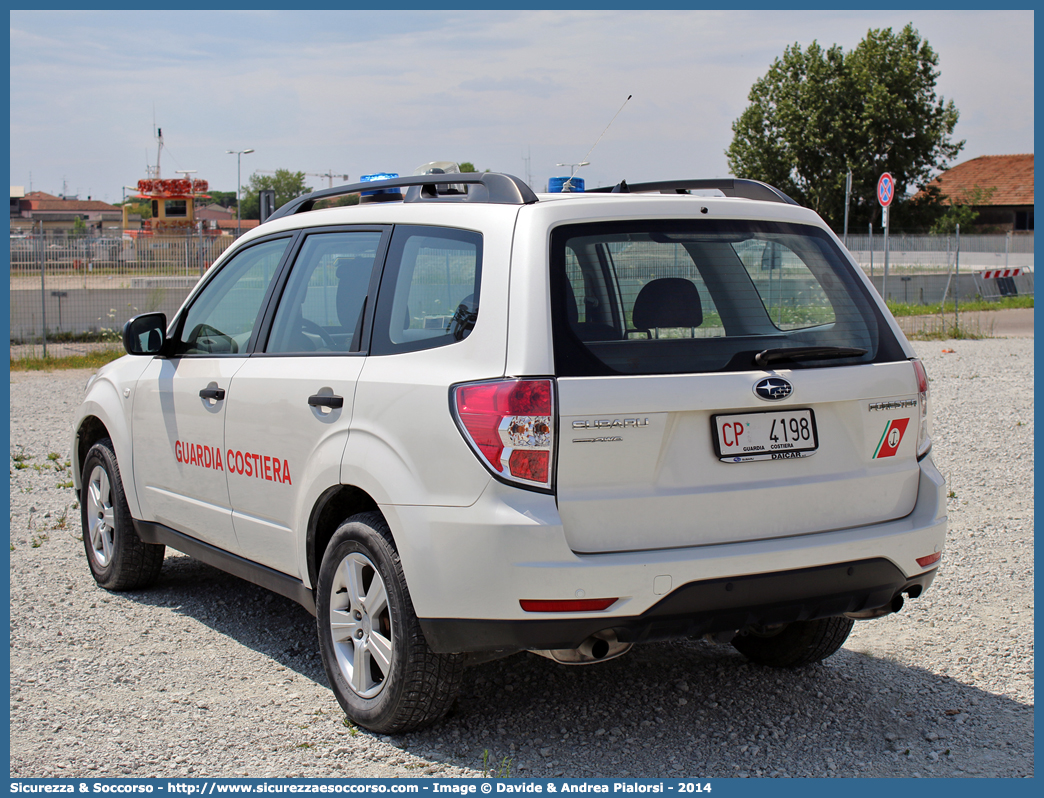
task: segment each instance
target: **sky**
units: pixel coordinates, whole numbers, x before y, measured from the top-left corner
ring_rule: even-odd
[[[557,163],[591,162],[577,172],[592,187],[616,182],[727,176],[731,125],[747,106],[749,89],[788,45],[837,44],[851,51],[872,27],[900,29],[910,22],[939,55],[937,94],[954,101],[961,115],[953,138],[967,142],[957,162],[984,155],[1034,152],[1034,15],[1032,11],[738,11],[522,10],[500,11],[62,11],[10,11],[10,183],[35,190],[117,202],[157,163],[156,127],[163,129],[162,177],[192,169],[216,191],[235,191],[239,159],[244,186],[255,169],[303,171],[311,188],[327,187],[332,172],[335,186],[381,170],[408,174],[427,161],[450,160],[517,175],[541,191],[550,176],[570,173]],[[238,158],[226,150],[256,150]]]

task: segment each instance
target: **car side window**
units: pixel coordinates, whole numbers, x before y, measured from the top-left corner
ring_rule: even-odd
[[[478,233],[457,229],[414,226],[397,226],[393,234],[377,303],[371,352],[376,355],[432,348],[453,344],[466,338],[474,327],[478,317],[482,254],[482,237]]]
[[[291,239],[287,237],[263,242],[246,248],[235,254],[220,270],[201,291],[187,311],[174,345],[174,355],[202,355],[237,354],[245,350],[258,318],[262,303]]]
[[[274,319],[272,331],[265,349],[266,353],[299,354],[315,352],[347,352],[358,348],[363,310],[375,259],[381,242],[381,231],[341,231],[308,235],[295,262]]]

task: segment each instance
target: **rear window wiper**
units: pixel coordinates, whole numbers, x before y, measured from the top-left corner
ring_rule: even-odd
[[[756,354],[754,358],[754,365],[761,367],[765,367],[772,363],[790,361],[834,359],[858,357],[866,354],[868,350],[863,348],[834,346],[815,346],[813,347],[787,347],[767,349]]]

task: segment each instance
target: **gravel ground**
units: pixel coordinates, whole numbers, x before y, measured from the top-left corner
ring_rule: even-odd
[[[931,379],[935,418],[935,459],[950,481],[950,532],[942,569],[932,588],[897,615],[858,624],[845,647],[825,663],[790,673],[752,666],[730,647],[691,641],[651,644],[604,665],[569,669],[528,653],[469,669],[458,705],[447,721],[422,732],[387,738],[345,725],[318,660],[313,618],[297,605],[169,550],[159,585],[149,591],[110,594],[95,587],[84,560],[77,505],[67,467],[68,424],[82,394],[87,372],[11,374],[11,774],[15,777],[226,777],[477,776],[487,767],[514,776],[660,777],[805,776],[1033,776],[1033,339],[917,342]]]

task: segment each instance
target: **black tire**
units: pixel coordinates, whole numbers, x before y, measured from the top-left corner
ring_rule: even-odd
[[[156,580],[161,570],[165,549],[163,545],[142,543],[135,530],[125,496],[119,467],[111,440],[106,437],[93,445],[85,459],[81,479],[81,524],[86,555],[94,579],[101,587],[113,591],[129,590],[147,587]]]
[[[761,665],[779,668],[795,668],[818,662],[835,653],[845,642],[853,626],[853,620],[839,616],[808,621],[791,623],[781,628],[758,632],[752,631],[738,635],[731,641],[734,647],[752,661]]]
[[[448,712],[457,695],[463,674],[463,655],[439,655],[431,651],[418,623],[396,548],[384,518],[377,511],[355,515],[339,527],[327,547],[317,579],[316,602],[319,644],[324,667],[336,698],[350,720],[377,733],[392,734],[417,729],[437,721]],[[338,640],[334,639],[334,624],[338,625]]]

